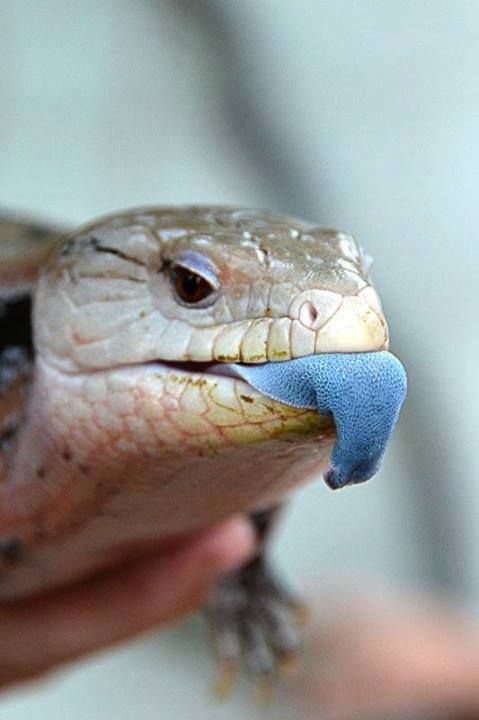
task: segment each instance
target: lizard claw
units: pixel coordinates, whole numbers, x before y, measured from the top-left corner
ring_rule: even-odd
[[[242,662],[255,681],[258,698],[262,704],[269,704],[274,693],[275,677],[287,678],[297,673],[301,665],[301,641],[299,627],[305,621],[307,614],[304,605],[283,588],[260,560],[223,578],[212,591],[208,600],[207,611],[215,651],[219,664],[219,673],[215,688],[215,695],[223,699],[231,693]]]
[[[221,701],[226,700],[233,692],[239,672],[239,665],[234,659],[222,659],[220,663],[216,679],[213,688],[213,693],[216,698]]]

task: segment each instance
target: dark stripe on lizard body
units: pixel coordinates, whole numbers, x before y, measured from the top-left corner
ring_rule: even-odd
[[[32,304],[30,295],[26,295],[8,300],[0,300],[0,355],[6,348],[13,347],[21,348],[27,353],[29,357],[33,356],[32,330],[31,317]]]
[[[0,481],[3,480],[7,465],[8,457],[23,417],[24,399],[31,380],[32,359],[27,349],[22,347],[10,345],[0,349]]]
[[[18,300],[4,303],[5,310],[0,317],[0,474],[0,483],[4,480],[8,467],[9,459],[19,429],[23,419],[24,398],[30,384],[32,367],[32,341],[30,315],[31,302],[29,296]],[[23,543],[18,537],[0,537],[0,561],[6,566],[16,565],[23,558]],[[22,342],[24,346],[8,344],[14,342]]]
[[[7,281],[7,291],[4,297],[0,297],[0,481],[6,472],[6,464],[23,416],[23,402],[30,380],[31,368],[33,359],[32,300],[28,287],[29,277],[36,274],[28,259],[30,252],[34,258],[39,251],[43,256],[43,248],[48,249],[50,243],[46,241],[56,233],[49,228],[8,216],[0,216],[0,255],[2,263],[2,282]],[[11,274],[13,279],[18,273],[18,293],[8,282]]]

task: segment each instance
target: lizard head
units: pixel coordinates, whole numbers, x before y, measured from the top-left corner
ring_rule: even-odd
[[[388,333],[381,307],[368,275],[368,259],[351,236],[293,218],[246,210],[201,207],[149,209],[117,215],[88,226],[61,241],[46,265],[38,283],[35,321],[37,350],[59,368],[69,372],[116,367],[159,360],[175,363],[224,362],[260,363],[278,361],[320,353],[377,351],[387,349]]]
[[[191,207],[134,210],[100,220],[61,240],[42,269],[37,286],[34,310],[35,344],[39,364],[50,370],[40,397],[50,396],[47,418],[54,418],[55,437],[79,436],[79,450],[90,432],[92,445],[85,450],[85,465],[105,437],[102,455],[118,465],[142,467],[142,476],[156,482],[161,458],[174,455],[171,472],[182,478],[186,465],[209,453],[209,458],[193,468],[198,487],[197,505],[212,504],[213,492],[202,494],[214,478],[228,472],[231,509],[258,506],[325,468],[337,432],[333,462],[338,468],[329,483],[333,488],[367,479],[377,468],[399,409],[403,382],[380,422],[381,435],[366,415],[364,397],[369,397],[371,385],[353,389],[344,400],[345,380],[324,406],[331,375],[344,365],[335,361],[312,371],[320,385],[311,405],[288,400],[281,389],[290,385],[300,362],[320,357],[382,355],[388,344],[388,331],[378,298],[369,279],[367,258],[351,236],[296,219],[248,210]],[[74,412],[70,418],[67,404],[75,393],[84,416],[79,432]],[[268,369],[281,366],[280,392],[268,392],[273,381]],[[238,375],[234,368],[266,369],[265,383],[249,371]],[[377,363],[362,365],[364,377],[376,377]],[[221,496],[222,513],[226,508],[224,487]],[[372,431],[358,432],[361,422]]]

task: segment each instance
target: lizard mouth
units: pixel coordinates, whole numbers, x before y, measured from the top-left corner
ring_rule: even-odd
[[[241,379],[245,381],[239,373],[235,371],[234,365],[241,365],[242,363],[222,363],[213,361],[209,362],[193,361],[168,361],[160,360],[161,365],[167,369],[174,371],[178,371],[186,373],[220,376]]]
[[[177,363],[165,365],[186,372],[202,373],[206,375],[225,376],[244,381],[261,393],[274,400],[292,407],[315,410],[321,415],[332,416],[336,427],[336,444],[331,457],[331,467],[325,477],[326,482],[332,489],[363,482],[373,476],[379,468],[390,436],[397,421],[406,391],[406,377],[403,365],[388,351],[380,352],[315,354],[281,362],[269,362],[258,364],[236,363]]]

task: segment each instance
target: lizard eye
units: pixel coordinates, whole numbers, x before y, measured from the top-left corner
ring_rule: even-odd
[[[175,290],[179,298],[184,302],[190,304],[195,304],[207,298],[214,290],[211,284],[201,276],[184,267],[177,266],[172,269],[172,277]]]
[[[218,287],[218,281],[209,264],[206,263],[203,257],[199,263],[195,253],[185,253],[188,257],[182,257],[177,259],[170,267],[170,276],[173,288],[177,297],[182,304],[204,306],[216,298]]]

